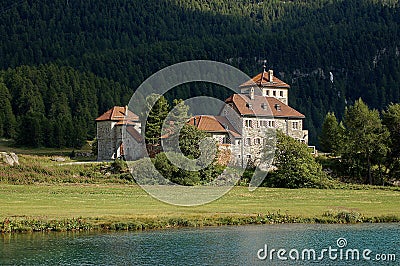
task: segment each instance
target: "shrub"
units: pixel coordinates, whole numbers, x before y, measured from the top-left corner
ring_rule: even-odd
[[[120,159],[117,159],[113,161],[111,165],[113,173],[115,174],[122,173],[127,171],[127,167],[125,161],[124,161]]]
[[[296,140],[278,131],[277,134],[277,141],[274,165],[277,169],[269,174],[264,183],[265,185],[273,187],[292,188],[325,188],[330,186],[329,181],[320,164],[315,161],[315,159],[309,151],[307,145]]]
[[[172,164],[168,159],[166,153],[158,153],[154,159],[154,165],[157,170],[166,178],[172,182],[182,185],[187,185],[191,186],[200,184],[200,173],[194,169],[193,171],[186,170]],[[182,165],[187,169],[192,167],[182,159],[181,155],[173,153],[168,153],[168,156],[170,156],[176,160],[181,160]]]

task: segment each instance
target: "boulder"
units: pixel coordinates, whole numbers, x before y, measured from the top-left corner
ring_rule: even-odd
[[[19,162],[18,157],[15,153],[11,153],[9,154],[5,152],[1,152],[0,155],[0,161],[5,163],[6,164],[11,166],[18,165],[19,165]]]
[[[66,158],[59,156],[55,156],[57,157],[52,157],[51,160],[57,162],[65,162],[66,160]]]
[[[17,155],[14,153],[12,152],[9,154],[14,161],[14,165],[19,165],[19,159]]]

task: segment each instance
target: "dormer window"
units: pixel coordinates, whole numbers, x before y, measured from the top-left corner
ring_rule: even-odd
[[[267,104],[266,103],[262,103],[261,106],[261,108],[265,110],[266,108],[267,110]]]
[[[252,109],[252,104],[248,103],[246,103],[246,107],[250,109]]]
[[[275,108],[277,111],[281,111],[281,107],[280,104],[275,104]]]

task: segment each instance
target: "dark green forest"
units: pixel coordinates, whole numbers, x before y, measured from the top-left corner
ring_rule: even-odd
[[[351,1],[329,0],[296,1],[218,0],[154,0],[150,1],[134,0],[3,0],[0,9],[0,136],[16,139],[21,145],[60,147],[77,147],[95,135],[94,118],[116,104],[126,105],[132,93],[147,77],[166,66],[188,60],[207,59],[228,63],[253,76],[262,70],[263,60],[267,60],[267,67],[274,69],[275,74],[291,85],[289,100],[291,105],[306,115],[305,127],[310,130],[310,144],[318,144],[318,137],[326,112],[333,112],[341,118],[346,106],[353,104],[360,96],[371,108],[382,109],[392,102],[399,102],[400,66],[400,17],[398,1],[359,0]],[[178,88],[166,98],[187,98],[199,93],[223,99],[229,92],[220,88],[205,87],[204,84],[187,92],[188,85]]]

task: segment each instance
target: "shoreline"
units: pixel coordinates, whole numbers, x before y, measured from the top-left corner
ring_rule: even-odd
[[[25,233],[48,232],[103,232],[134,231],[142,231],[172,229],[187,228],[196,228],[226,226],[262,225],[271,224],[349,224],[382,223],[400,223],[400,217],[393,215],[374,217],[366,217],[356,212],[341,211],[334,214],[325,214],[320,217],[296,217],[285,214],[275,213],[244,215],[214,216],[198,218],[172,217],[167,217],[140,219],[100,221],[99,218],[88,218],[54,219],[50,220],[29,218],[6,218],[0,222],[0,232],[2,235],[6,234]]]

